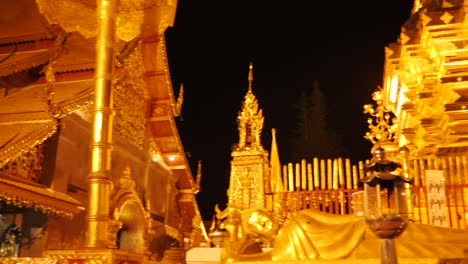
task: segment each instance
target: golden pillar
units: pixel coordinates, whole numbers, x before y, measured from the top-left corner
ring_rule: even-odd
[[[91,166],[90,173],[88,177],[89,195],[87,222],[86,246],[92,248],[114,247],[108,238],[109,210],[110,195],[112,187],[112,183],[110,175],[112,142],[113,83],[116,35],[116,22],[115,9],[118,5],[118,1],[108,0],[97,0],[97,26],[95,82],[95,108],[93,126],[92,140],[90,144],[91,160]]]

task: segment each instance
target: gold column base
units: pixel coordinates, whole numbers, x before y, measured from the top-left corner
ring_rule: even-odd
[[[56,260],[56,264],[116,264],[121,263],[134,264],[141,263],[145,262],[147,256],[144,254],[115,249],[106,249],[100,250],[86,249],[81,250],[49,250],[44,252],[43,256],[47,258]]]

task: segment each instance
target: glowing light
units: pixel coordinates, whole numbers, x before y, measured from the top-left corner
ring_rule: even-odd
[[[169,161],[174,161],[175,159],[175,157],[173,156],[169,156]]]
[[[395,103],[396,103],[398,92],[399,84],[399,80],[397,75],[394,75],[392,78],[390,87],[390,91],[389,98],[390,102]]]
[[[396,115],[400,115],[401,108],[405,101],[405,93],[407,89],[406,86],[402,85],[402,87],[400,89],[397,102]]]

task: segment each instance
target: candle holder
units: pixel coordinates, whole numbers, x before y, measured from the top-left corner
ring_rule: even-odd
[[[403,209],[401,204],[404,199],[400,196],[404,195],[403,187],[411,182],[409,179],[403,176],[401,164],[387,158],[384,147],[379,147],[374,150],[372,161],[366,167],[366,173],[368,176],[360,180],[364,185],[364,212],[369,229],[381,240],[381,264],[398,264],[397,255],[394,242],[394,238],[398,237],[405,229],[407,225],[406,218],[400,215],[400,208]]]

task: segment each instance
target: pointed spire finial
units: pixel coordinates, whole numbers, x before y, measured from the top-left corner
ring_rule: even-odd
[[[200,186],[201,184],[202,170],[202,161],[200,160],[198,160],[197,169],[196,180],[194,190],[195,195],[196,193],[197,195],[201,188]]]
[[[278,149],[276,139],[276,129],[272,127],[271,133],[272,131],[272,140],[270,158],[270,187],[273,194],[273,199],[272,208],[269,208],[274,214],[281,217],[283,213],[283,209],[284,205],[283,202],[283,198],[281,194],[283,192],[283,188],[281,170],[281,163],[279,157]]]
[[[249,80],[248,91],[248,92],[252,92],[252,88],[253,76],[253,66],[252,62],[250,62],[249,69],[248,82]]]
[[[181,116],[181,108],[183,103],[184,97],[184,87],[182,82],[180,85],[178,97],[177,97],[175,105],[173,105],[173,107],[174,117],[178,117]]]

